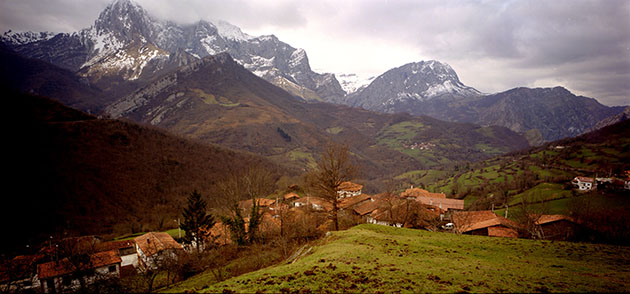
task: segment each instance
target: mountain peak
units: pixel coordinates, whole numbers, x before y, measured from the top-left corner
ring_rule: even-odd
[[[222,20],[218,20],[213,22],[216,27],[220,36],[224,38],[236,41],[245,41],[253,38],[253,37],[242,32],[240,28]]]
[[[130,36],[134,33],[146,33],[153,22],[147,11],[143,9],[140,5],[130,0],[116,0],[109,4],[100,14],[98,18],[95,22],[94,27],[98,32],[119,32],[124,36]]]
[[[412,63],[407,64],[402,67],[414,74],[434,75],[442,79],[453,79],[459,83],[459,80],[456,73],[451,66],[445,63],[435,60],[429,60],[427,61],[423,61]]]
[[[137,3],[131,0],[114,0],[107,6],[110,7],[116,7],[117,9],[133,7],[136,8],[142,8]]]

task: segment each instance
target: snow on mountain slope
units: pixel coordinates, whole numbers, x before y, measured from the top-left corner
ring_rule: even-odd
[[[349,74],[339,73],[335,75],[339,81],[341,86],[347,94],[351,94],[365,87],[371,83],[377,76],[369,75]]]
[[[0,40],[6,44],[17,45],[22,45],[44,40],[47,40],[55,36],[57,34],[50,32],[39,32],[37,33],[29,31],[27,32],[14,32],[10,30],[4,33],[0,36]]]
[[[2,36],[2,41],[18,53],[28,57],[42,59],[70,70],[79,71],[91,80],[97,80],[107,76],[121,75],[125,80],[135,80],[142,76],[152,76],[147,70],[156,70],[160,68],[146,67],[148,63],[164,60],[167,56],[181,49],[197,58],[227,52],[238,62],[252,72],[270,82],[283,81],[279,86],[294,84],[309,91],[309,97],[302,97],[310,100],[315,92],[315,100],[328,100],[345,95],[334,76],[318,74],[311,70],[306,53],[303,49],[297,49],[279,40],[274,35],[254,37],[242,32],[240,28],[224,21],[209,22],[204,20],[188,25],[180,25],[170,21],[157,19],[132,0],[116,0],[106,7],[99,15],[92,26],[72,34],[61,34],[55,39],[51,33],[23,33],[19,34],[8,32]]]
[[[476,97],[482,95],[479,91],[460,82],[456,73],[448,64],[433,60],[408,64],[392,69],[377,77],[367,86],[360,89],[346,99],[347,104],[377,111],[394,112],[404,109],[406,104],[415,101],[422,102],[437,99],[447,96],[452,97]]]

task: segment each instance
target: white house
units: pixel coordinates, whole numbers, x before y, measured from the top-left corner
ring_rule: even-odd
[[[331,203],[324,199],[319,197],[307,196],[299,199],[293,202],[293,206],[296,207],[309,207],[314,210],[321,211],[331,211],[333,208]]]
[[[338,193],[338,197],[337,195],[338,200],[348,197],[351,197],[361,195],[363,185],[352,183],[353,182],[345,181],[347,182],[343,182],[339,185],[337,193]]]
[[[593,178],[578,176],[579,177],[575,177],[572,181],[573,185],[577,186],[579,190],[584,191],[592,190],[595,187],[594,182],[595,182]]]
[[[161,262],[167,261],[169,259],[177,259],[179,254],[184,250],[182,246],[173,239],[169,234],[162,232],[151,232],[135,238],[136,249],[138,257],[138,263],[141,268],[152,268],[154,269],[159,267]]]

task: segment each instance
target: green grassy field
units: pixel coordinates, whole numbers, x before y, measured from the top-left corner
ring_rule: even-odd
[[[284,263],[213,284],[206,275],[201,274],[164,291],[169,292],[195,291],[211,293],[218,292],[305,292],[435,292],[627,292],[630,286],[630,248],[617,246],[485,237],[439,233],[374,225],[361,225],[346,231],[335,232],[314,244],[310,253],[290,264]]]

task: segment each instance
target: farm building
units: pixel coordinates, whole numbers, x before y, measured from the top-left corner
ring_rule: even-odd
[[[88,259],[79,261],[81,262],[72,261],[67,258],[62,259],[58,261],[52,261],[38,265],[37,270],[38,277],[41,282],[41,288],[43,293],[59,293],[71,291],[75,291],[81,289],[81,285],[88,286],[99,280],[116,279],[120,278],[120,265],[122,261],[116,250],[110,250],[89,255]]]
[[[420,197],[417,197],[415,200],[425,205],[433,206],[445,211],[452,210],[464,210],[464,200],[447,198]]]
[[[446,198],[446,195],[443,193],[433,193],[423,189],[410,187],[412,188],[407,189],[403,192],[400,195],[401,198],[414,199],[416,199],[420,197],[439,198]]]
[[[138,256],[138,264],[144,268],[156,268],[160,266],[160,263],[170,259],[177,259],[179,254],[183,251],[183,247],[172,238],[169,234],[162,232],[150,232],[134,239]]]
[[[283,196],[284,201],[289,202],[300,198],[299,195],[293,192],[292,192],[284,195]]]
[[[343,209],[348,209],[359,205],[367,201],[374,201],[370,195],[366,194],[362,194],[360,195],[343,199],[339,204],[339,207]]]
[[[570,240],[574,235],[578,225],[573,218],[563,215],[540,215],[534,224],[540,227],[540,231],[543,239],[552,240]]]
[[[518,237],[518,224],[504,217],[498,216],[491,211],[459,211],[453,213],[452,218],[457,232],[464,234],[478,235],[500,237],[509,237],[514,238]]]
[[[122,277],[134,274],[138,265],[138,256],[135,244],[133,240],[126,240],[122,241],[114,241],[99,243],[94,246],[97,252],[113,250],[117,251],[121,259],[121,275]]]
[[[593,178],[587,177],[578,176],[573,179],[572,184],[582,191],[586,191],[591,190],[595,188],[595,181]]]
[[[330,202],[325,199],[319,197],[307,196],[299,199],[293,202],[293,207],[309,207],[317,211],[332,211],[333,207],[333,206]]]
[[[363,185],[358,184],[347,181],[343,182],[339,185],[337,193],[338,193],[338,200],[341,199],[348,197],[352,197],[356,196],[361,195],[362,191]]]
[[[46,261],[45,254],[36,254],[34,255],[25,255],[17,256],[12,259],[0,264],[0,291],[3,291],[15,293],[31,291],[34,291],[40,287],[40,282],[37,276],[37,264]]]

